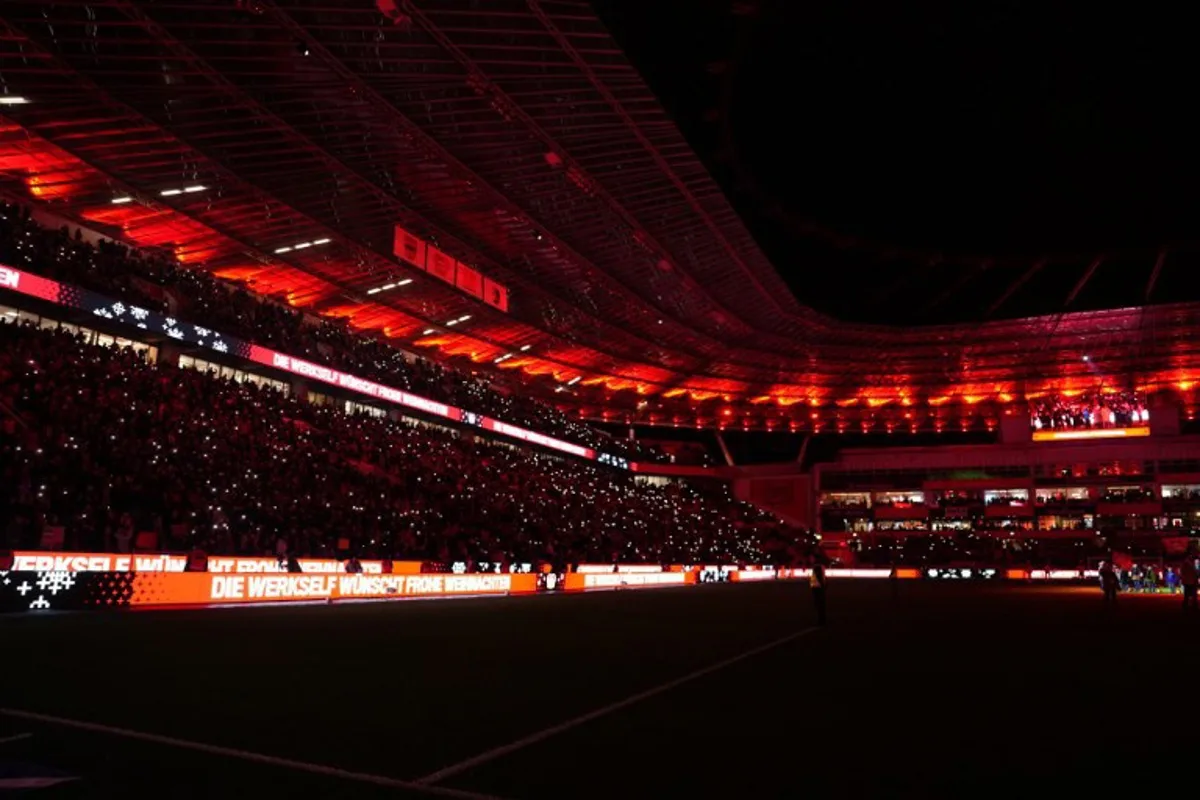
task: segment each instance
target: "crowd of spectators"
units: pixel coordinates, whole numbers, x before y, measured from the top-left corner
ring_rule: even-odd
[[[902,537],[870,537],[858,541],[854,560],[865,566],[950,567],[961,566],[1002,568],[1013,567],[1076,569],[1099,557],[1104,551],[1093,541],[1081,539],[1056,540],[1052,538],[1014,540],[970,532],[944,532],[931,535],[913,535]]]
[[[1193,501],[1200,500],[1200,487],[1194,486],[1164,486],[1162,494],[1164,500],[1189,501]]]
[[[185,551],[197,546],[212,554],[386,557],[444,562],[788,563],[796,558],[798,534],[731,496],[726,484],[707,486],[641,479],[628,472],[535,452],[427,423],[343,413],[252,384],[232,382],[197,370],[149,363],[137,351],[86,344],[70,332],[14,323],[0,325],[0,549],[39,548],[54,531],[52,546],[68,550],[125,551],[148,539],[160,550]]]
[[[997,493],[986,497],[986,505],[993,507],[1014,507],[1018,508],[1027,506],[1029,502],[1028,497],[1028,491],[1023,492],[1011,492]]]
[[[925,501],[924,493],[919,492],[913,492],[909,493],[894,493],[877,495],[874,500],[874,506],[879,507],[885,507],[906,508],[924,505]]]
[[[64,229],[50,229],[37,224],[26,207],[0,203],[0,261],[67,283],[79,285],[129,303],[157,310],[250,341],[413,393],[632,460],[665,461],[665,456],[656,448],[611,435],[572,419],[551,405],[518,392],[503,391],[484,376],[463,373],[401,351],[385,342],[352,332],[343,322],[317,318],[285,305],[261,298],[236,285],[216,278],[206,271],[182,268],[174,260],[101,239],[95,246]]]
[[[1148,424],[1149,412],[1142,397],[1137,392],[1120,390],[1090,392],[1071,397],[1060,395],[1042,398],[1031,402],[1031,419],[1035,429],[1053,429],[1126,428]]]
[[[1091,502],[1090,497],[1086,490],[1069,492],[1062,489],[1058,489],[1045,492],[1039,490],[1035,498],[1037,506],[1066,506],[1072,504],[1087,504]]]
[[[1102,496],[1103,501],[1109,503],[1143,503],[1156,501],[1158,498],[1154,490],[1146,487],[1138,486],[1130,487],[1115,487],[1106,489]]]

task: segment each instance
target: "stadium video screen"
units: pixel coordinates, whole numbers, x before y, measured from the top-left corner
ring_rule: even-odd
[[[939,580],[990,580],[998,577],[998,570],[991,568],[984,569],[972,568],[928,568],[925,575],[928,579]]]
[[[1030,418],[1034,441],[1053,441],[1149,435],[1150,413],[1143,394],[1132,390],[1110,389],[1097,389],[1090,391],[1044,395],[1030,401]]]

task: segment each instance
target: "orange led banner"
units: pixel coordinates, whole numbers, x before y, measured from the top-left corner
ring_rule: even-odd
[[[13,553],[14,564],[13,569],[17,571],[48,572],[184,572],[187,556],[161,553],[139,553],[133,554],[17,551]],[[287,573],[287,567],[274,557],[237,557],[209,556],[207,567],[209,573]],[[345,563],[335,559],[321,559],[299,558],[297,562],[304,573],[345,573]],[[392,574],[420,574],[423,564],[418,561],[394,561],[392,567]],[[361,560],[363,573],[381,573],[384,567],[381,560]]]
[[[760,570],[738,570],[730,573],[730,579],[734,582],[745,582],[775,580],[777,577],[777,572],[772,569],[764,569]]]
[[[1033,441],[1067,441],[1112,438],[1128,438],[1149,436],[1151,432],[1148,426],[1125,428],[1052,430],[1037,430],[1033,432],[1032,437]]]
[[[606,573],[578,572],[566,574],[563,586],[566,591],[577,591],[595,589],[634,588],[642,588],[689,585],[697,583],[697,572],[632,572],[614,573],[610,571]]]
[[[225,574],[203,573],[139,573],[128,577],[132,580],[127,605],[135,607],[164,606],[193,606],[358,599],[393,599],[423,597],[533,593],[537,588],[537,576],[533,574],[408,574]]]
[[[891,577],[892,571],[888,569],[868,568],[828,568],[825,575],[829,578],[880,579]],[[779,578],[784,579],[798,579],[809,578],[812,569],[807,568],[787,568],[778,570]]]

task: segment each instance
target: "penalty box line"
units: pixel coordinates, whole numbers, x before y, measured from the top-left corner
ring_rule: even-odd
[[[507,744],[486,751],[414,780],[414,784],[420,786],[430,786],[489,762],[571,730],[594,720],[624,709],[673,689],[794,641],[822,629],[819,627],[810,627],[787,635],[710,665],[589,712],[536,732]]]
[[[18,709],[0,708],[0,716],[103,734],[188,750],[291,770],[411,792],[428,796],[450,798],[454,800],[501,800],[492,796],[444,787],[430,786],[384,776],[347,770],[336,767],[290,759],[156,734]]]

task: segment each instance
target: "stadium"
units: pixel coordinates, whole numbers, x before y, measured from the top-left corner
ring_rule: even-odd
[[[1178,98],[1189,70],[1178,20],[1023,9],[954,11],[680,0],[6,0],[0,7],[0,631],[0,790],[50,797],[213,796],[540,798],[738,795],[957,796],[987,788],[1026,793],[1141,790],[1189,763],[1190,693],[1143,695],[1200,656],[1195,537],[1200,533],[1200,299],[1190,186],[1195,164]]]

